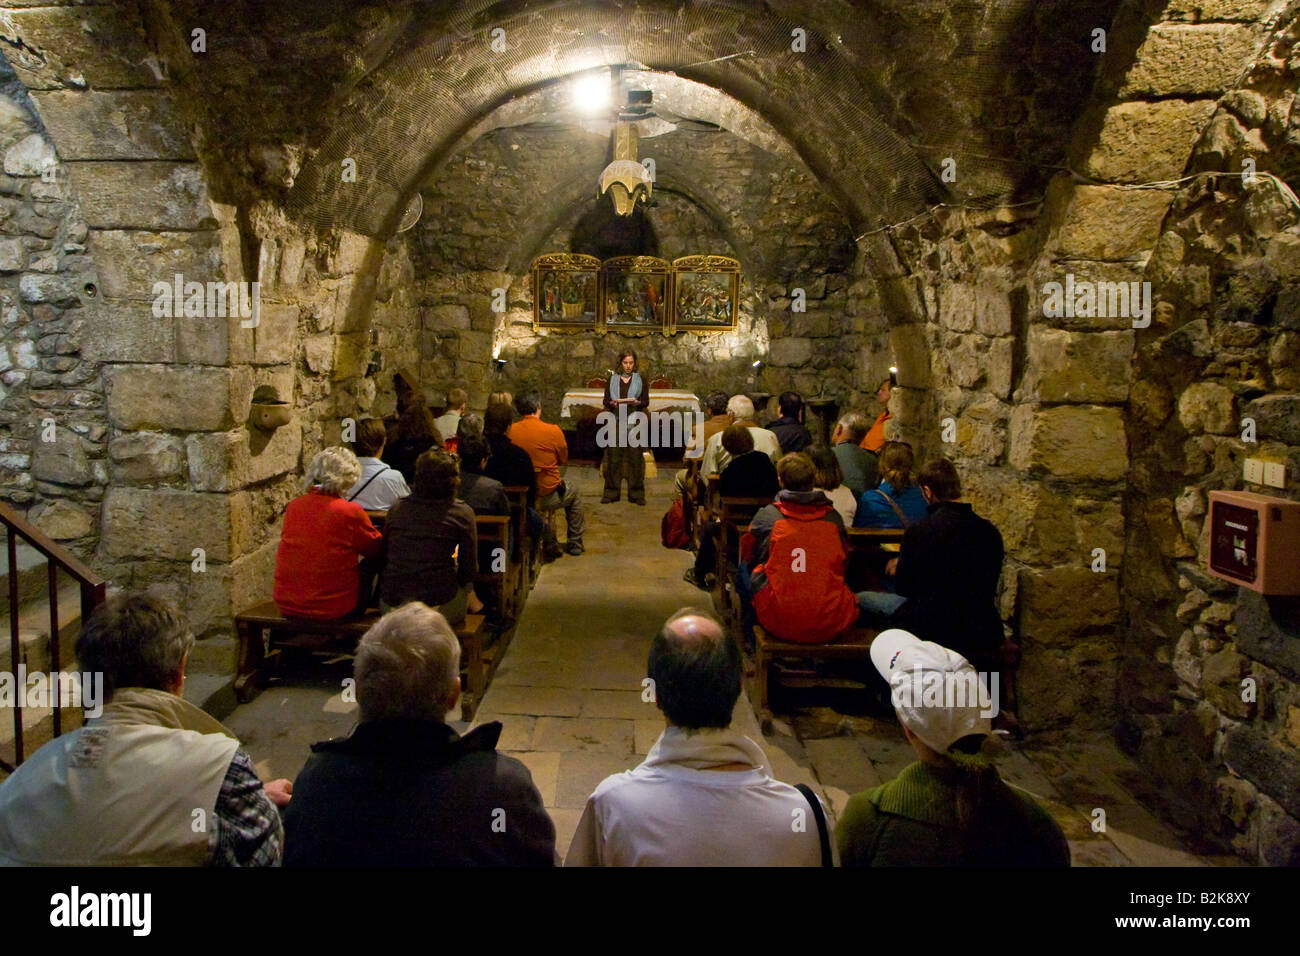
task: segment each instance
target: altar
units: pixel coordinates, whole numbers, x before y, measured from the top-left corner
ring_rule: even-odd
[[[648,411],[652,413],[671,410],[688,412],[694,416],[702,410],[698,396],[688,391],[680,389],[651,388]],[[565,392],[562,398],[560,413],[561,418],[586,417],[582,411],[574,411],[585,407],[594,408],[596,412],[603,410],[604,388],[577,388]]]

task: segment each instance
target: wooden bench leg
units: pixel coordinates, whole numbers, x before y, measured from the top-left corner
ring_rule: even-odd
[[[247,703],[256,695],[265,660],[264,632],[261,626],[238,621],[237,628],[239,645],[238,654],[237,674],[233,686],[238,700],[242,703]]]
[[[476,709],[485,694],[486,684],[482,637],[478,632],[462,639],[462,649],[466,659],[467,687],[462,702],[462,720],[471,720]]]
[[[760,718],[769,710],[768,701],[768,672],[771,661],[770,657],[766,654],[762,641],[757,641],[755,655],[756,661],[756,670],[754,681],[755,708]]]

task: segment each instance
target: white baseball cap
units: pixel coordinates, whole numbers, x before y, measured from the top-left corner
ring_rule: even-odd
[[[901,722],[915,736],[937,753],[944,753],[953,743],[971,734],[990,734],[992,729],[987,685],[966,659],[955,652],[932,642],[923,642],[910,632],[900,629],[889,629],[879,634],[872,642],[870,653],[873,664],[890,685],[893,704]]]

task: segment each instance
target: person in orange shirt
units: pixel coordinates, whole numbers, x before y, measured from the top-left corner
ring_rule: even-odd
[[[861,448],[878,454],[886,441],[885,424],[892,417],[888,407],[891,396],[891,380],[887,377],[880,385],[876,393],[876,398],[883,409],[860,444]]]
[[[567,441],[559,426],[542,422],[540,400],[534,392],[517,396],[515,406],[521,417],[507,432],[508,439],[528,453],[534,468],[537,498],[536,508],[544,513],[564,508],[568,531],[565,551],[571,555],[581,555],[584,549],[585,518],[576,488],[566,485],[560,474],[560,468],[568,459]],[[556,557],[561,549],[549,526],[542,546],[549,557]]]

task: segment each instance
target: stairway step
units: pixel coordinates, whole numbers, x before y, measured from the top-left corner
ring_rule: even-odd
[[[42,594],[19,607],[19,661],[13,662],[11,652],[8,614],[0,615],[0,671],[15,672],[17,663],[24,664],[28,672],[49,671],[52,660],[49,633],[49,603],[46,595]],[[60,664],[64,665],[73,660],[76,640],[81,628],[81,598],[79,585],[70,581],[60,587],[58,595],[58,615],[60,635]]]

